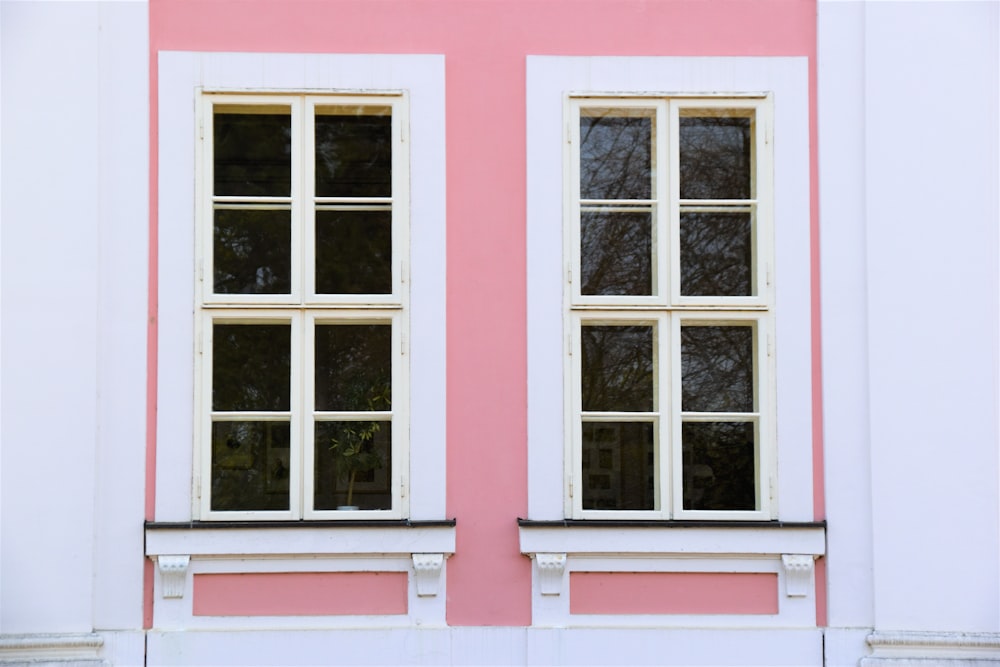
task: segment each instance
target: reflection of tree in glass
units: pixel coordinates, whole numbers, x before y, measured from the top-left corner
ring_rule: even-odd
[[[754,412],[754,389],[753,326],[681,326],[682,405],[682,410],[693,412]]]
[[[754,441],[754,424],[750,422],[687,422],[682,425],[683,479],[683,505],[685,509],[722,510],[756,510],[756,449]]]
[[[613,212],[583,212],[581,216],[581,262],[582,282],[581,293],[591,295],[648,295],[652,293],[652,269],[651,214],[647,212],[631,213]]]
[[[587,411],[650,411],[654,410],[653,379],[653,326],[591,326],[581,326],[582,374],[582,410]]]
[[[751,214],[738,212],[728,213],[716,212],[708,213],[682,212],[680,224],[681,264],[681,294],[693,296],[747,296],[752,294],[752,251]]]
[[[391,115],[317,115],[315,121],[315,135],[316,195],[334,197],[383,197],[391,195],[392,148],[391,143]]]
[[[290,219],[288,211],[274,210],[241,210],[224,209],[215,211],[213,255],[214,275],[214,292],[218,294],[261,294],[290,293],[291,256]]]
[[[386,294],[392,292],[392,211],[355,211],[321,210],[316,212],[316,291],[322,294]]]
[[[289,508],[288,480],[289,422],[227,422],[212,423],[212,475],[211,508],[217,511],[284,510]]]
[[[600,116],[588,115],[580,118],[580,196],[584,199],[650,199],[652,178],[651,147],[652,118],[619,116],[609,113]]]
[[[229,196],[289,196],[291,191],[291,123],[289,114],[255,114],[215,113],[214,118],[214,194]]]
[[[290,404],[290,326],[285,324],[248,325],[244,324],[217,324],[213,326],[212,399],[213,411],[288,411]]]
[[[746,199],[751,197],[751,121],[749,117],[683,116],[679,119],[680,145],[680,198],[685,199]]]
[[[315,405],[317,411],[371,411],[371,402],[376,396],[381,398],[379,410],[391,410],[391,339],[392,327],[388,324],[338,324],[334,325],[317,325],[315,329]]]

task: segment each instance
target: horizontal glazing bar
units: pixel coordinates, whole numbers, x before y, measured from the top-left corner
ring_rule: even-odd
[[[638,422],[649,422],[657,419],[661,416],[659,412],[598,412],[582,411],[581,418],[586,422],[615,422],[619,421]]]
[[[319,411],[313,413],[315,421],[392,421],[393,415],[393,411],[373,411],[369,412],[359,411],[346,411],[342,412],[334,411]]]
[[[676,311],[680,312],[689,311],[757,311],[766,312],[769,307],[764,304],[748,304],[741,301],[735,301],[746,297],[715,297],[719,299],[730,299],[733,303],[698,303],[693,305],[629,303],[629,297],[622,297],[615,303],[597,303],[571,304],[571,310],[575,312],[607,312],[611,311],[634,312]]]
[[[374,204],[391,205],[393,201],[393,197],[324,197],[320,196],[313,199],[316,204]]]
[[[291,412],[280,412],[248,411],[246,412],[211,412],[211,421],[216,422],[241,421],[252,421],[256,422],[261,421],[284,422],[290,421],[291,417]]]
[[[291,204],[277,203],[243,203],[239,204],[233,203],[216,203],[212,205],[214,210],[231,210],[254,211],[279,210],[287,211],[291,209]]]
[[[212,197],[213,203],[243,203],[247,204],[286,203],[291,203],[292,199],[290,196],[251,196],[229,195],[217,195]]]
[[[760,412],[744,413],[720,412],[681,412],[681,420],[687,422],[746,422],[755,421],[760,417]]]
[[[680,209],[682,213],[753,213],[753,205],[743,205],[721,206],[717,205],[707,206],[698,205],[692,206],[681,205]]]
[[[386,204],[316,204],[315,209],[319,211],[391,211],[393,206]]]
[[[749,207],[758,203],[758,199],[680,199],[678,204],[682,207],[705,206],[740,206]]]
[[[627,213],[634,212],[639,212],[646,213],[651,212],[653,207],[649,206],[581,206],[581,211],[591,213],[595,212],[604,213],[614,213],[623,212]]]
[[[580,199],[581,206],[597,206],[601,207],[612,206],[620,206],[641,207],[650,208],[659,201],[655,199]]]

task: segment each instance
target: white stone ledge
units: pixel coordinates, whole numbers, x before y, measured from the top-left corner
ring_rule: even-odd
[[[625,526],[604,527],[565,525],[521,525],[519,529],[521,552],[526,554],[543,553],[563,553],[581,555],[727,555],[770,556],[788,554],[820,556],[825,553],[825,529],[821,526],[799,526],[775,528],[743,527],[651,527],[647,525],[633,527]]]
[[[255,528],[251,526],[237,528],[160,529],[153,527],[146,530],[146,556],[172,555],[215,556],[257,555],[264,556],[320,555],[396,555],[409,557],[413,553],[436,553],[452,555],[455,550],[455,527],[451,526],[315,527],[306,525],[283,528]]]

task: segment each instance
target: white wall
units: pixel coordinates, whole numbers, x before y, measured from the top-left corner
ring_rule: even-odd
[[[1000,2],[819,2],[819,94],[826,480],[829,523],[830,624],[841,627],[875,626],[878,630],[995,632],[1000,630],[998,515],[998,318],[998,226],[1000,46]]]
[[[145,358],[148,201],[148,23],[145,3],[79,3],[7,2],[0,4],[2,35],[2,242],[2,404],[0,410],[0,629],[1,633],[66,632],[141,627],[143,486],[145,446]]]

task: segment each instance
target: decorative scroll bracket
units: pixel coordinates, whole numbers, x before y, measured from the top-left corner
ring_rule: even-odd
[[[787,597],[807,597],[811,591],[812,576],[814,569],[814,555],[782,554],[782,561],[785,573],[785,590]]]
[[[417,595],[421,597],[433,597],[438,594],[445,555],[441,553],[414,553],[412,555]]]
[[[536,553],[535,558],[537,566],[539,588],[541,595],[560,595],[563,587],[563,579],[567,558],[566,553]]]
[[[162,593],[162,598],[183,598],[186,586],[186,576],[190,561],[190,555],[159,555],[156,560],[161,577]]]

